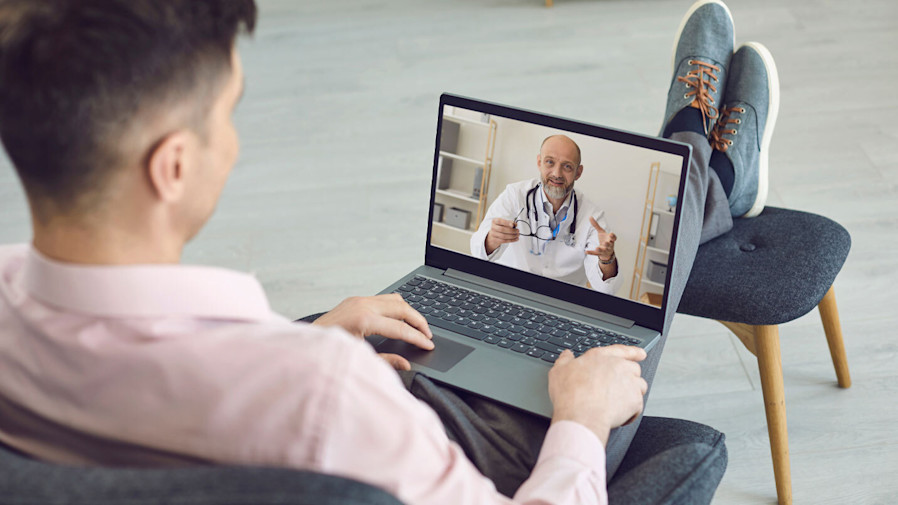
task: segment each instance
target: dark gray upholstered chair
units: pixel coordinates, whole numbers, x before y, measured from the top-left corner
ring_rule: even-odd
[[[700,247],[677,312],[719,321],[732,331],[758,359],[779,504],[792,504],[786,417],[778,326],[808,313],[816,306],[819,310],[840,388],[849,388],[851,383],[833,288],[833,283],[847,257],[851,242],[848,232],[838,223],[818,215],[786,209],[768,207],[756,218],[734,220],[734,229]]]
[[[338,477],[310,472],[285,469],[230,466],[214,466],[167,469],[83,468],[44,463],[25,457],[0,443],[0,505],[323,505],[402,505],[399,501],[380,489],[358,482]]]
[[[77,468],[39,462],[19,454],[0,444],[0,505],[227,505],[400,505],[397,500],[381,490],[361,483],[337,477],[287,469],[216,466],[172,469],[137,469]],[[651,417],[644,417],[627,455],[608,487],[611,504],[696,504],[709,503],[726,468],[727,454],[723,434],[707,426],[683,420]]]

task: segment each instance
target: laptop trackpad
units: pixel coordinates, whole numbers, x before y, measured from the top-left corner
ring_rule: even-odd
[[[387,339],[374,346],[377,353],[391,353],[398,354],[415,363],[445,373],[469,354],[474,348],[445,338],[434,335],[433,340],[435,347],[433,351],[427,351],[402,341]]]

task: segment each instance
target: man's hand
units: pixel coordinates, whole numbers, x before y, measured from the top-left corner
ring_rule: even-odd
[[[387,294],[371,297],[354,297],[346,299],[335,308],[317,319],[313,324],[321,326],[338,326],[360,338],[376,334],[392,339],[404,341],[426,350],[431,350],[435,347],[431,339],[433,335],[425,318],[404,301],[399,294]],[[383,353],[379,355],[398,370],[407,370],[411,367],[406,359],[398,355]]]
[[[646,358],[646,353],[643,349],[630,346],[615,345],[606,347],[590,349],[577,359],[570,350],[565,350],[558,358],[549,373],[549,394],[554,407],[552,422],[568,420],[577,422],[592,430],[606,447],[610,430],[633,421],[641,413],[643,406],[643,397],[647,390],[647,383],[641,376],[641,370],[638,362]]]
[[[597,222],[593,217],[590,217],[590,224],[597,230],[598,246],[595,250],[587,250],[587,254],[598,256],[601,261],[610,261],[614,256],[614,244],[617,238],[615,234],[606,232]]]
[[[513,221],[495,217],[492,221],[490,230],[487,235],[485,241],[485,247],[487,255],[491,254],[504,243],[509,243],[518,241],[520,236],[520,232],[516,227]]]

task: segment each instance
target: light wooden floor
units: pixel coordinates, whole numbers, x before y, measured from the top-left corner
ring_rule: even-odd
[[[253,271],[262,280],[277,311],[298,316],[329,308],[348,295],[374,293],[422,262],[437,99],[443,90],[648,133],[659,129],[669,79],[672,38],[689,0],[557,0],[553,9],[544,9],[542,0],[261,0],[262,19],[256,39],[242,44],[249,85],[237,117],[243,141],[242,157],[210,225],[188,249],[185,260]],[[836,284],[854,387],[838,390],[818,316],[811,314],[781,328],[795,503],[823,504],[898,502],[898,342],[894,337],[898,319],[898,132],[898,2],[871,0],[861,2],[742,0],[732,3],[738,41],[758,40],[768,45],[778,64],[782,88],[782,105],[771,152],[771,204],[820,213],[841,222],[852,233],[854,248]],[[774,503],[775,493],[760,386],[754,358],[718,324],[679,315],[657,374],[648,414],[687,418],[709,424],[727,433],[730,465],[715,499],[718,504]],[[25,203],[5,158],[0,169],[0,244],[29,238]]]

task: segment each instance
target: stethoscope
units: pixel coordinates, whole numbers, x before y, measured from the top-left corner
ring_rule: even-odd
[[[527,218],[530,219],[531,207],[531,200],[532,204],[535,225],[531,225],[534,240],[537,246],[536,250],[530,247],[530,253],[538,256],[542,254],[549,241],[555,240],[564,222],[570,215],[566,215],[552,230],[552,239],[543,239],[544,243],[540,248],[540,239],[536,236],[535,232],[538,228],[539,217],[536,202],[536,192],[542,185],[538,183],[537,185],[528,191],[525,197],[525,205]],[[573,246],[575,242],[576,224],[578,209],[578,200],[576,196],[576,192],[572,189],[573,216],[571,225],[567,236],[564,241],[565,245],[569,246]]]

